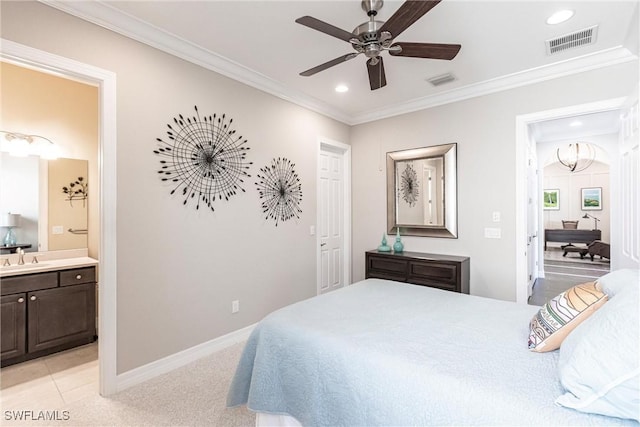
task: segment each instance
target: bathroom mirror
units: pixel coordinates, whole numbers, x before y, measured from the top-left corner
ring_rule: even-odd
[[[68,159],[45,160],[35,156],[21,157],[10,156],[6,153],[0,153],[0,180],[3,184],[0,200],[0,212],[5,213],[10,212],[20,215],[19,225],[14,230],[17,237],[17,244],[31,245],[24,252],[38,252],[58,250],[88,248],[88,160]],[[0,231],[4,237],[7,230],[3,227]]]
[[[387,153],[387,226],[389,234],[395,234],[399,226],[402,235],[450,238],[457,238],[457,143],[391,152]]]

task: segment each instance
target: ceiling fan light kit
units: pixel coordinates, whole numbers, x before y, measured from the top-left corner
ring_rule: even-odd
[[[362,0],[361,7],[369,17],[369,21],[360,24],[351,33],[310,16],[299,17],[295,22],[350,43],[355,52],[344,55],[302,72],[300,76],[310,76],[363,54],[367,57],[367,67],[371,91],[386,86],[386,79],[383,60],[381,54],[388,50],[390,55],[418,58],[450,60],[456,56],[461,48],[460,44],[446,44],[395,42],[394,39],[440,2],[440,0],[424,1],[407,1],[385,22],[375,20],[375,16],[383,5],[383,0]]]

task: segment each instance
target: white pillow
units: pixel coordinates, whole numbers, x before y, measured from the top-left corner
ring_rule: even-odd
[[[640,270],[634,269],[621,269],[609,273],[597,279],[596,283],[604,293],[608,295],[610,299],[627,287],[640,287]]]
[[[561,382],[567,392],[556,400],[556,404],[581,411],[640,421],[640,286],[630,286],[619,292],[590,317],[572,331],[563,342],[559,354],[559,374]]]

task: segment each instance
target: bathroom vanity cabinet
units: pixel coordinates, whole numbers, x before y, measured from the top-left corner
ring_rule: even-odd
[[[0,281],[0,305],[1,325],[0,359],[2,367],[92,342],[96,340],[96,266],[80,267],[5,277]]]

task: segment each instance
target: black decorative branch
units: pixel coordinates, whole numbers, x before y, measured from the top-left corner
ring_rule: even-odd
[[[419,196],[419,185],[416,172],[411,164],[407,163],[405,168],[401,175],[401,189],[403,200],[408,203],[410,207],[414,207],[416,203]]]
[[[69,201],[71,206],[73,206],[73,200],[83,200],[83,207],[87,206],[86,205],[86,200],[88,197],[88,184],[83,177],[78,177],[76,181],[71,182],[68,187],[63,185],[62,192],[68,196],[65,200]]]
[[[266,219],[271,219],[275,221],[276,227],[279,221],[286,221],[293,218],[300,218],[299,214],[301,214],[300,204],[302,199],[302,193],[300,179],[294,169],[295,165],[285,158],[274,158],[270,166],[268,165],[260,169],[260,173],[255,175],[260,179],[256,184],[262,203],[262,211]]]
[[[200,117],[197,106],[195,106],[196,115],[192,117],[179,116],[173,119],[173,124],[168,124],[167,141],[157,138],[158,146],[154,153],[161,156],[161,169],[157,172],[162,176],[161,180],[175,184],[170,195],[181,189],[184,206],[191,199],[197,198],[196,209],[203,203],[213,211],[213,203],[216,199],[228,201],[230,197],[236,195],[238,190],[246,192],[241,186],[244,182],[243,177],[250,177],[247,171],[252,162],[246,162],[246,157],[249,147],[244,146],[248,141],[236,135],[236,131],[231,129],[233,119],[227,119],[225,114]]]

